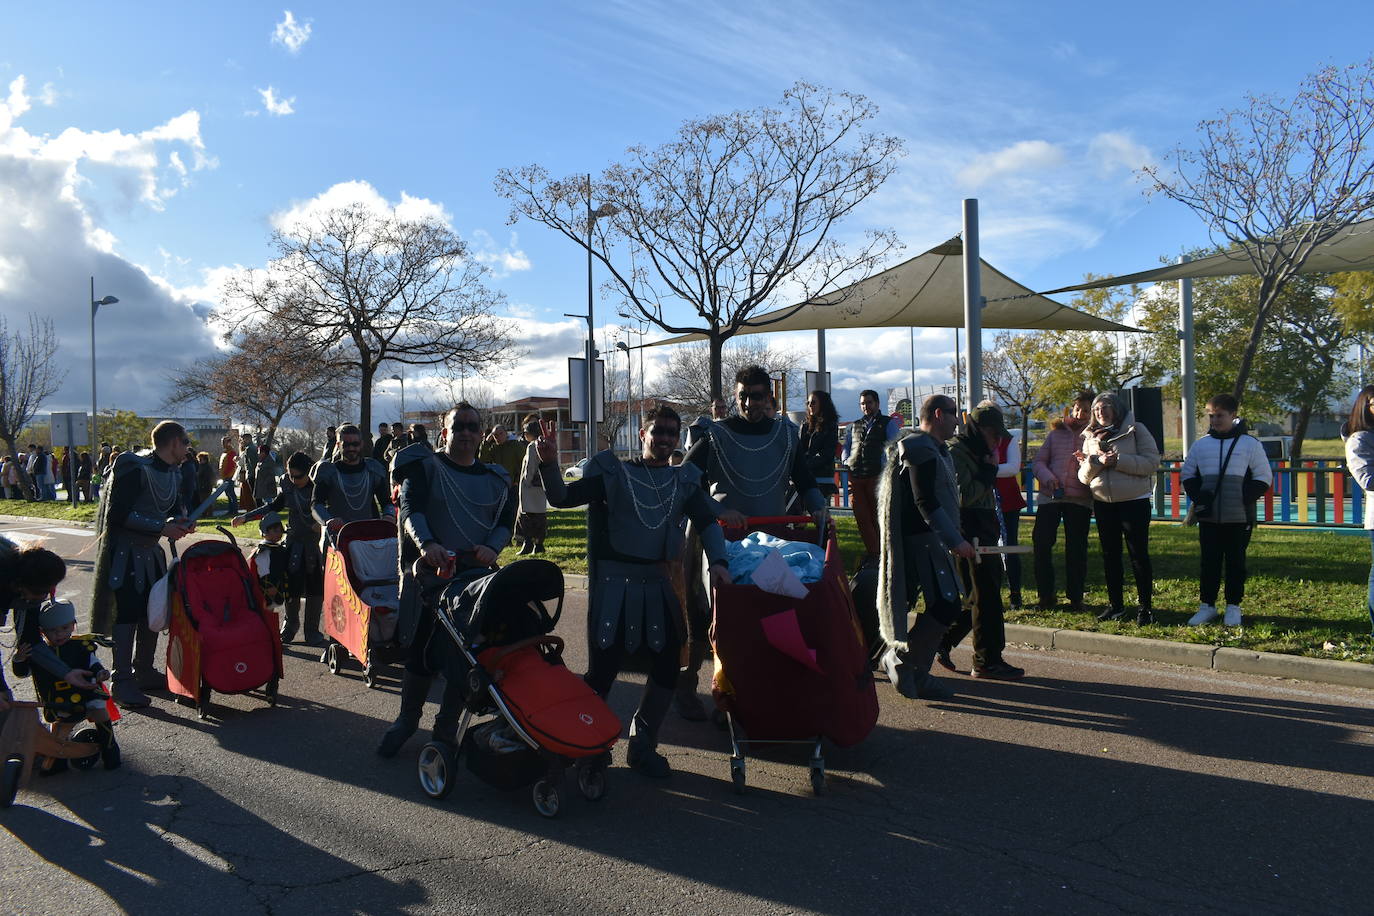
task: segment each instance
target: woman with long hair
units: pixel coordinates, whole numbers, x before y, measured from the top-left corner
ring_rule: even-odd
[[[1061,521],[1064,529],[1065,547],[1065,591],[1072,611],[1084,613],[1084,596],[1087,568],[1088,540],[1093,504],[1092,492],[1078,478],[1080,462],[1076,455],[1083,451],[1085,430],[1089,421],[1094,392],[1083,389],[1065,408],[1062,418],[1056,419],[1033,460],[1033,470],[1039,485],[1039,494],[1032,534],[1035,576],[1039,608],[1048,610],[1056,606],[1057,596],[1053,553]]]
[[[807,468],[814,477],[822,495],[829,499],[838,491],[834,481],[836,455],[838,443],[838,413],[828,392],[817,389],[808,395],[806,413],[800,436],[800,446]]]
[[[1348,471],[1364,493],[1364,527],[1371,536],[1371,548],[1374,552],[1374,384],[1361,389],[1355,400],[1349,417],[1342,429]],[[1372,562],[1369,578],[1366,605],[1374,630],[1374,562]]]

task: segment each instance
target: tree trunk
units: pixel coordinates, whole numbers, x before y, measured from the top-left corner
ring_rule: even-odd
[[[723,360],[722,355],[724,340],[719,334],[718,329],[712,328],[708,337],[709,352],[710,398],[723,397],[723,382],[722,378],[723,366]]]
[[[369,365],[369,360],[364,359],[360,361],[360,392],[358,425],[365,439],[369,437],[372,428],[371,407],[371,394],[375,371],[375,367]]]
[[[1242,403],[1249,376],[1270,315],[1279,295],[1283,288],[1283,284],[1265,276],[1262,281],[1258,299],[1257,313],[1245,346],[1243,350],[1232,392],[1238,403]]]
[[[1313,410],[1312,404],[1303,404],[1298,411],[1293,430],[1290,458],[1296,467],[1296,462],[1300,460],[1304,443]]]

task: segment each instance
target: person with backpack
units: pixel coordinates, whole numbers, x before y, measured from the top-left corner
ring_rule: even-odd
[[[1200,608],[1187,622],[1192,626],[1204,625],[1218,619],[1217,600],[1224,574],[1224,626],[1237,627],[1242,623],[1241,605],[1247,576],[1246,552],[1256,522],[1255,501],[1267,491],[1272,481],[1272,472],[1262,444],[1247,432],[1246,422],[1238,417],[1239,401],[1227,393],[1209,399],[1206,408],[1210,430],[1187,451],[1180,481],[1191,502],[1190,517],[1199,529],[1200,559]]]

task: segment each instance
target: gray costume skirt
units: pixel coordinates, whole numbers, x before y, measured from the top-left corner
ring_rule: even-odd
[[[665,565],[660,563],[639,564],[597,560],[595,564],[588,621],[590,643],[604,649],[613,644],[623,616],[624,628],[624,647],[627,652],[635,652],[642,642],[655,653],[663,649],[669,628],[679,628],[682,618],[682,613]]]
[[[925,598],[924,610],[937,620],[948,625],[953,623],[960,611],[961,597],[959,581],[952,556],[934,532],[906,536],[902,542],[907,575],[907,604],[912,607],[920,596]]]

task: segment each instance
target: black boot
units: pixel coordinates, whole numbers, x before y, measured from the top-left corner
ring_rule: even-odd
[[[307,596],[304,600],[304,622],[303,641],[306,646],[319,647],[324,645],[326,641],[320,630],[323,606],[323,596]]]
[[[154,663],[156,657],[159,633],[141,622],[137,627],[135,637],[134,674],[141,690],[166,690],[166,675],[155,668]]]
[[[105,770],[117,769],[121,764],[121,752],[115,737],[112,723],[107,721],[94,723],[97,732],[101,749],[101,757]]]
[[[290,643],[295,636],[300,626],[300,612],[301,600],[297,597],[292,597],[287,599],[284,606],[284,617],[280,630],[281,641],[283,645]]]
[[[630,730],[630,738],[627,750],[627,763],[630,767],[651,778],[668,778],[671,774],[671,769],[667,759],[657,752],[657,737],[659,729],[673,699],[673,690],[650,682],[646,686],[640,704],[633,717]]]
[[[395,757],[405,743],[418,728],[419,722],[432,680],[432,676],[415,674],[407,668],[402,675],[400,710],[398,717],[386,731],[377,749],[378,755],[387,758]]]
[[[930,667],[941,645],[948,627],[927,614],[919,614],[908,635],[908,647],[905,653],[890,649],[883,659],[883,665],[900,694],[910,699],[934,699],[945,700],[953,698],[954,694],[937,679],[930,674]]]
[[[674,705],[678,713],[683,719],[696,722],[705,721],[708,717],[706,709],[697,693],[700,670],[709,653],[707,644],[697,641],[691,641],[688,647],[688,664],[679,674],[674,692]]]
[[[446,676],[439,709],[436,715],[431,736],[434,741],[441,741],[453,746],[457,746],[457,728],[463,709],[465,700],[462,682],[456,675]]]
[[[151,702],[138,686],[134,673],[133,661],[136,624],[116,624],[113,628],[113,637],[114,641],[111,695],[119,707],[125,709],[134,709],[148,707]]]

